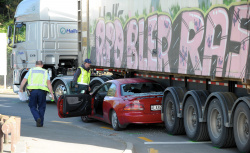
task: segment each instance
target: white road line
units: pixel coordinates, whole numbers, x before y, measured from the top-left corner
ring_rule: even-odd
[[[144,142],[144,144],[164,144],[169,145],[172,144],[170,145],[174,144],[178,144],[176,145],[183,144],[202,144],[213,143],[211,141],[203,142],[196,142],[189,141],[185,142]]]

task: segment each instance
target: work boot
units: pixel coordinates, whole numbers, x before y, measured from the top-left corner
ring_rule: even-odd
[[[42,127],[41,120],[39,117],[36,122],[36,126],[38,127]]]

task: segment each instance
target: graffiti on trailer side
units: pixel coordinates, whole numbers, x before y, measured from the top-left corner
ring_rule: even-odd
[[[220,6],[212,8],[205,16],[199,9],[188,9],[180,11],[174,21],[171,19],[170,15],[162,13],[155,13],[150,15],[146,18],[130,18],[123,28],[121,21],[117,18],[112,21],[107,22],[103,19],[98,19],[95,29],[95,46],[91,46],[91,58],[94,64],[98,66],[143,70],[186,74],[208,76],[239,78],[243,78],[250,79],[250,62],[249,46],[250,28],[250,16],[249,5],[245,4],[241,4],[232,6],[228,8]]]

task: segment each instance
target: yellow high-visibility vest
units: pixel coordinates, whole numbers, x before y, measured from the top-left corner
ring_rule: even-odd
[[[90,81],[90,71],[91,70],[87,71],[81,67],[79,67],[81,71],[81,73],[78,78],[77,81],[78,84],[89,85]]]
[[[38,89],[42,90],[50,92],[49,91],[49,90],[47,86],[48,74],[47,70],[44,69],[39,67],[34,67],[36,68],[31,68],[30,73],[29,71],[28,82],[27,89]]]

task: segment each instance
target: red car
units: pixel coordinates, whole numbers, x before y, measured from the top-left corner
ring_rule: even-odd
[[[95,119],[106,122],[112,125],[114,130],[119,130],[126,127],[129,124],[134,123],[138,124],[153,123],[162,123],[161,116],[161,102],[163,95],[164,88],[158,83],[152,80],[140,78],[130,78],[124,79],[111,80],[105,83],[99,87],[90,95],[85,94],[77,95],[66,95],[58,100],[58,113],[61,118],[81,116],[83,121],[87,122],[91,119]]]

